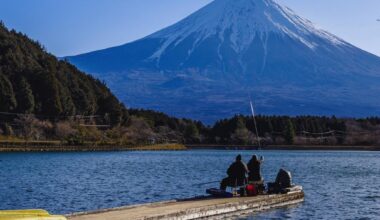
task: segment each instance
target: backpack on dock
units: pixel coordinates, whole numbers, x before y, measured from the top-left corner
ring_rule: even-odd
[[[256,186],[253,184],[249,184],[247,185],[245,191],[246,189],[246,195],[249,196],[256,196],[258,195],[258,191]]]

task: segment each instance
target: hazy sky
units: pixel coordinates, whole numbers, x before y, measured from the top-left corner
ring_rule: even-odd
[[[135,40],[176,22],[201,7],[213,0],[0,0],[0,19],[9,27],[25,33],[31,37],[41,42],[49,51],[58,56],[72,55],[123,44]],[[307,18],[319,26],[355,45],[380,56],[380,20],[380,0],[278,0],[279,2],[288,6],[302,16]]]

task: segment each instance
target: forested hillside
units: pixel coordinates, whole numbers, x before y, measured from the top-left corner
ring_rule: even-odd
[[[120,122],[124,116],[124,108],[115,97],[103,83],[86,74],[79,71],[72,65],[64,61],[60,61],[54,56],[46,52],[44,48],[36,41],[31,40],[25,35],[14,30],[10,31],[1,22],[0,27],[0,111],[12,113],[31,113],[54,118],[59,116],[86,115],[104,115],[108,114],[112,123],[116,124]]]

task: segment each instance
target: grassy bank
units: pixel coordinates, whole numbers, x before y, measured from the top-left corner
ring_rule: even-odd
[[[13,139],[14,140],[0,140],[0,152],[71,152],[80,151],[84,152],[101,151],[169,151],[192,150],[203,150],[207,149],[214,150],[257,150],[259,146],[251,145],[194,145],[172,144],[135,145],[121,145],[116,142],[97,143],[95,142],[85,142],[80,145],[69,145],[59,141],[29,141]],[[324,151],[333,150],[362,151],[380,151],[380,146],[371,146],[339,145],[268,145],[260,147],[260,150],[326,150]]]
[[[341,145],[268,145],[260,147],[261,150],[319,150],[332,151],[336,150],[353,151],[380,151],[380,146],[361,146]],[[217,150],[258,150],[259,147],[254,145],[186,145],[187,148],[191,150],[200,150],[204,149]]]
[[[130,150],[143,151],[158,151],[163,150],[172,151],[181,150],[185,150],[189,149],[184,145],[180,144],[159,144],[155,145],[139,146],[130,148]]]
[[[26,141],[18,140],[6,141],[2,140],[4,141],[0,141],[0,152],[84,152],[107,151],[168,151],[187,150],[186,146],[179,144],[162,144],[150,145],[128,146],[122,146],[116,143],[108,142],[110,143],[92,143],[88,142],[80,145],[68,145],[63,143],[59,141]]]

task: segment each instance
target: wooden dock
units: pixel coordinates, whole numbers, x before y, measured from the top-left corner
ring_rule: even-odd
[[[169,219],[173,220],[186,219],[200,219],[205,218],[210,219],[218,219],[248,214],[265,210],[297,204],[304,201],[304,191],[297,191],[285,194],[271,195],[263,195],[255,197],[246,197],[224,198],[219,199],[207,197],[197,199],[193,199],[178,201],[171,201],[139,205],[122,207],[98,211],[72,214],[66,217],[70,220],[128,220],[132,219],[137,220],[152,220]]]

